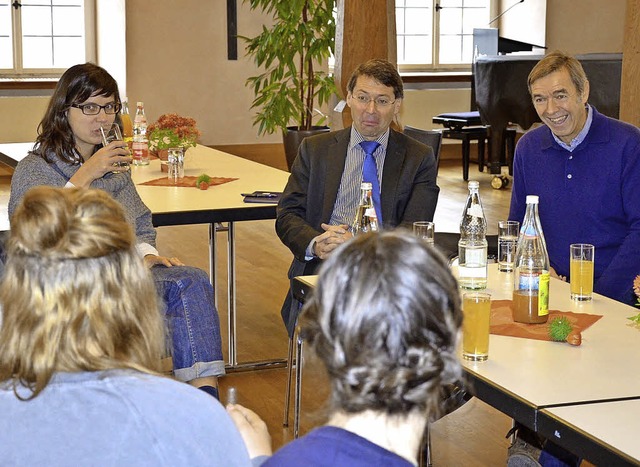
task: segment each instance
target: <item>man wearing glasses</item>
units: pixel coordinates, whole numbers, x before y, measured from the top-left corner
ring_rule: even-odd
[[[436,181],[437,169],[432,149],[390,128],[399,113],[403,97],[403,86],[401,78],[394,66],[386,60],[374,59],[360,65],[351,76],[347,86],[347,103],[351,109],[353,124],[350,128],[306,138],[301,145],[277,211],[276,230],[281,240],[293,253],[294,259],[289,272],[290,277],[315,273],[321,261],[353,235],[350,231],[359,202],[361,181],[372,181],[372,196],[379,223],[385,230],[410,224],[415,220],[433,220],[439,191]],[[295,328],[298,307],[290,292],[281,311],[290,336]]]

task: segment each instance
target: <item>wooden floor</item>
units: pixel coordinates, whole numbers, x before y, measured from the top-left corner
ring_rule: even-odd
[[[253,221],[236,224],[237,301],[238,305],[238,358],[240,362],[268,359],[286,358],[288,339],[279,312],[288,284],[286,276],[292,254],[279,242],[274,230],[274,221]],[[504,437],[510,427],[510,419],[480,401],[473,399],[467,405],[432,425],[433,462],[437,466],[482,466],[505,465],[508,442]],[[282,427],[284,397],[287,371],[283,368],[230,374],[221,379],[221,398],[226,401],[228,388],[234,387],[239,402],[255,410],[268,424],[275,449],[292,438],[292,430]],[[460,217],[467,192],[466,183],[462,180],[460,164],[443,160],[438,180],[441,191],[435,218],[436,231],[457,231]],[[208,270],[208,256],[207,230],[206,226],[159,227],[159,244],[162,254],[179,256],[189,264]],[[300,427],[303,433],[322,422],[324,417],[323,404],[328,389],[320,369],[311,367],[307,361],[303,383],[303,414]],[[476,166],[471,166],[471,177],[480,181],[480,191],[489,227],[489,233],[496,233],[497,220],[507,218],[510,190],[494,190],[489,186],[492,176],[478,172]],[[226,310],[226,270],[219,266],[217,273],[222,281],[218,291],[219,309]],[[219,234],[219,253],[224,257],[226,241],[223,234]],[[226,326],[226,314],[221,310],[221,325]],[[270,165],[283,168],[284,161]]]

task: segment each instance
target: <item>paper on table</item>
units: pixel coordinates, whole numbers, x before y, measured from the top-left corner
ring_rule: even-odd
[[[491,303],[490,333],[493,334],[550,341],[548,333],[548,324],[555,318],[562,316],[567,318],[573,326],[574,330],[582,332],[600,319],[603,315],[596,315],[583,313],[565,312],[557,310],[549,310],[549,317],[547,323],[539,324],[527,324],[514,322],[512,315],[512,300],[496,300]]]
[[[147,181],[139,184],[139,185],[158,186],[167,186],[190,187],[195,187],[196,182],[198,178],[197,176],[186,176],[179,180],[178,184],[174,184],[168,177],[164,177],[152,180]],[[222,184],[237,180],[237,178],[217,177],[211,177],[209,184],[209,186],[221,185]]]

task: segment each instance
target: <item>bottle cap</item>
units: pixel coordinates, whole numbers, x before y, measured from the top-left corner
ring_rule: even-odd
[[[361,185],[361,190],[363,189],[367,190],[371,190],[372,188],[372,183],[368,182],[362,182]]]
[[[539,202],[539,196],[537,195],[527,195],[526,198],[526,204],[538,204]]]
[[[139,101],[137,103],[137,107],[139,107],[143,106],[143,102]]]
[[[474,188],[478,188],[479,186],[479,182],[475,180],[472,180],[468,182],[468,187],[469,189]]]

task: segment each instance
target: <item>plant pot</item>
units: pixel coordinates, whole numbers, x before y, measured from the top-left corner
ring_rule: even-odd
[[[283,139],[286,159],[288,170],[290,171],[298,152],[299,147],[303,139],[309,136],[331,131],[328,126],[313,126],[311,130],[298,130],[298,127],[287,127],[286,131],[283,132]]]

